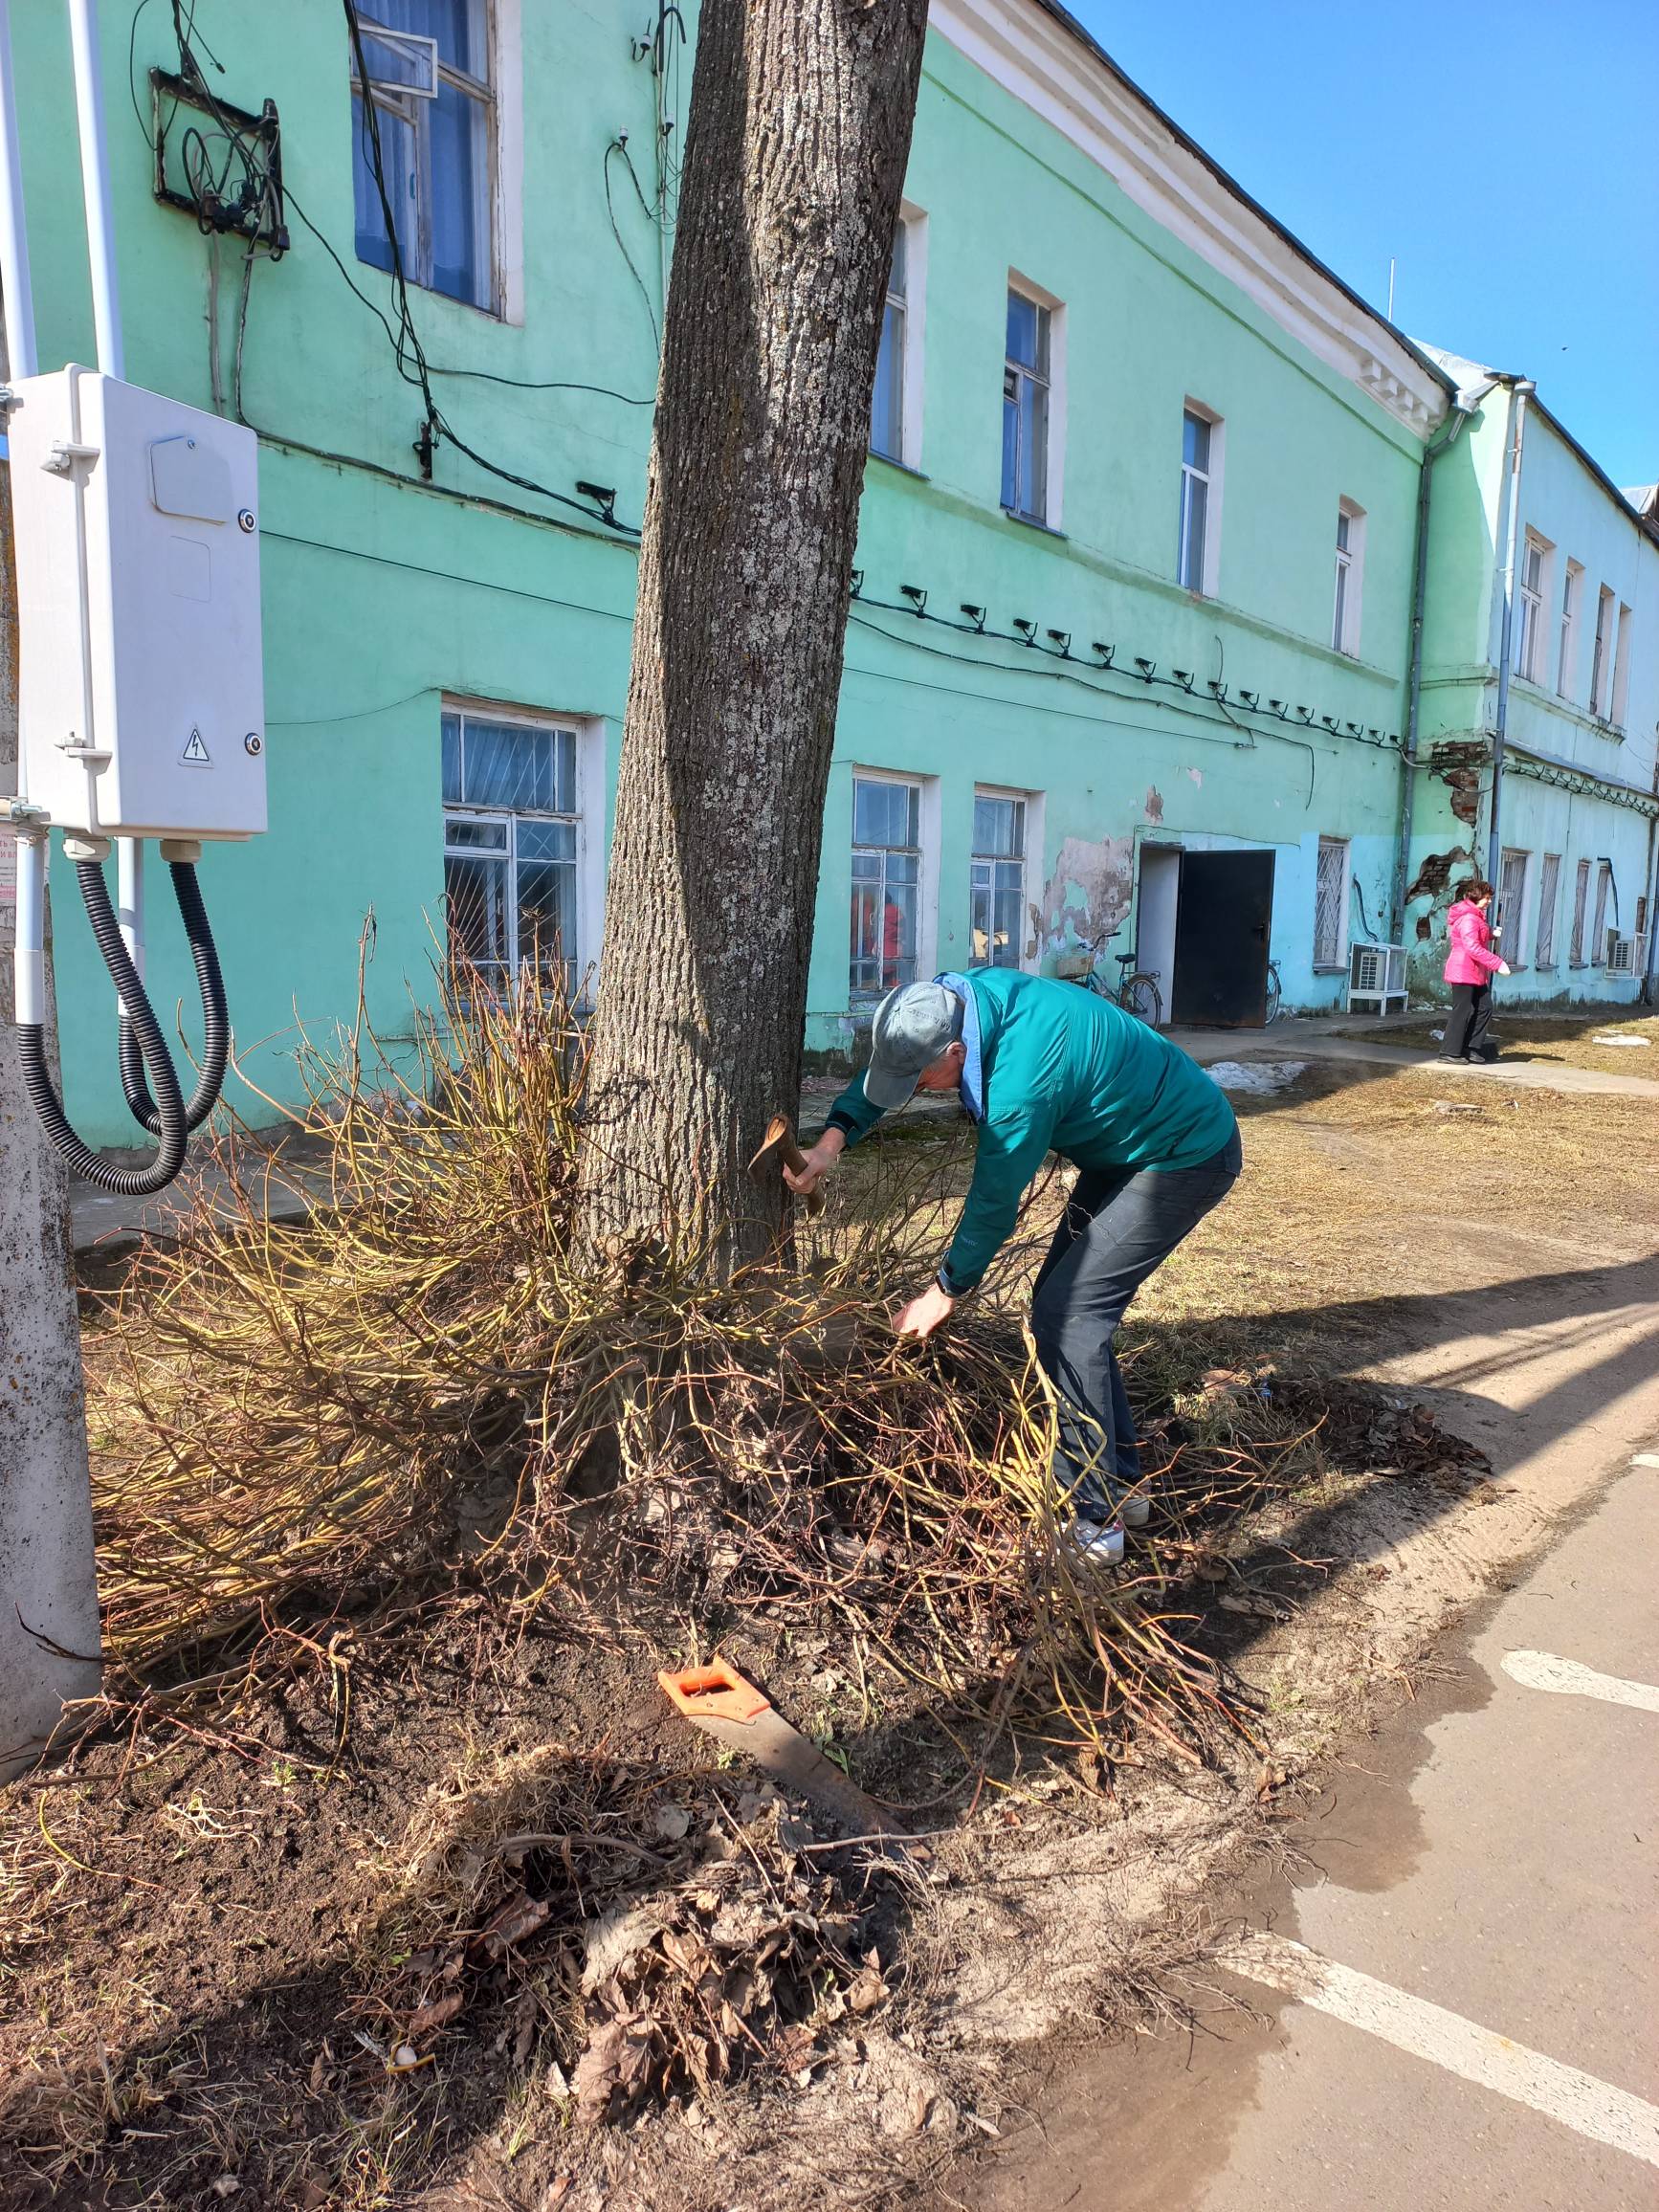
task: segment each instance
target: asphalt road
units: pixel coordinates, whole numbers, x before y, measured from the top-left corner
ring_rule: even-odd
[[[1291,1839],[1308,1860],[1295,1875],[1231,1902],[1241,1940],[1215,1986],[1252,2009],[1240,2013],[1210,1998],[1199,2034],[1141,2040],[1095,2055],[1049,2097],[1026,2091],[1040,2123],[1003,2149],[962,2199],[978,2212],[1653,2212],[1659,2205],[1659,1921],[1654,1893],[1659,1858],[1659,1440],[1626,1428],[1606,1486],[1527,1575],[1442,1647],[1431,1680],[1333,1783]]]

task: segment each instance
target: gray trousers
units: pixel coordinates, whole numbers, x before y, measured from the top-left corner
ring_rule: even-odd
[[[1112,1519],[1118,1500],[1139,1480],[1139,1467],[1134,1425],[1115,1353],[1115,1332],[1139,1287],[1228,1192],[1241,1170],[1242,1147],[1236,1131],[1226,1146],[1195,1168],[1172,1170],[1100,1170],[1080,1172],[1034,1287],[1030,1321],[1037,1353],[1059,1399],[1059,1434],[1052,1467],[1056,1482],[1084,1517]]]

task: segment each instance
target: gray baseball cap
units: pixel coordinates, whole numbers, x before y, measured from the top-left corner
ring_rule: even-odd
[[[936,981],[903,985],[886,994],[874,1016],[871,1060],[862,1076],[865,1095],[871,1105],[887,1112],[902,1106],[915,1093],[919,1077],[962,1032],[964,1009],[960,996]]]

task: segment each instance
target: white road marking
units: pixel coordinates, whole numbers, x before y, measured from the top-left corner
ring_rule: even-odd
[[[1544,1652],[1523,1649],[1506,1653],[1502,1661],[1503,1670],[1521,1685],[1547,1692],[1589,1697],[1624,1704],[1643,1711],[1659,1713],[1659,1688],[1602,1673],[1575,1661]]]
[[[1263,1934],[1249,1934],[1220,1952],[1217,1962],[1475,2084],[1523,2104],[1582,2135],[1659,2167],[1659,2107],[1581,2070],[1537,2053],[1450,2011],[1331,1960],[1298,1943]]]

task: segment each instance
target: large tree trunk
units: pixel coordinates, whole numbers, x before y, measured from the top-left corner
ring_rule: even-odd
[[[643,533],[631,677],[618,791],[589,1089],[590,1135],[584,1164],[586,1220],[594,1235],[648,1236],[698,1205],[729,1261],[763,1251],[778,1226],[778,1198],[758,1193],[742,1172],[773,1112],[793,1113],[801,1073],[807,974],[874,373],[925,31],[926,0],[703,0]]]

